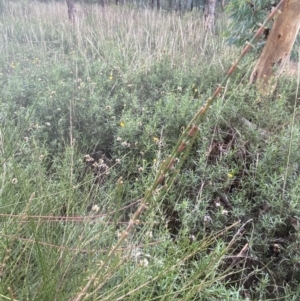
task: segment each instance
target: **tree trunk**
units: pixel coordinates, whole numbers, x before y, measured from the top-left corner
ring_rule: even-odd
[[[66,0],[68,9],[68,16],[69,20],[74,22],[75,20],[75,15],[76,11],[75,9],[74,0]]]
[[[206,31],[214,32],[214,22],[215,14],[216,0],[207,0],[205,1],[204,16],[204,26]]]
[[[278,77],[282,72],[285,64],[289,58],[290,53],[295,42],[300,26],[300,0],[287,0],[281,8],[281,13],[276,15],[272,28],[268,36],[266,43],[257,63],[252,72],[250,79],[251,83],[257,82],[258,86],[262,91],[269,92],[267,86],[272,76],[276,74]]]
[[[176,0],[175,9],[176,13],[177,11],[181,12],[182,6],[181,0]]]
[[[187,0],[187,9],[188,11],[192,11],[193,7],[193,0]]]
[[[192,11],[194,6],[194,1],[193,0],[189,0],[190,2],[190,11]]]
[[[221,0],[221,5],[223,10],[225,10],[225,0]]]
[[[103,9],[105,5],[104,0],[98,0],[98,4],[102,6]]]
[[[154,8],[154,0],[151,0],[151,3],[150,3],[152,11]]]

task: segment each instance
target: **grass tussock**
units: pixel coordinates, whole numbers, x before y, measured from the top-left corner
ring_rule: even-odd
[[[196,11],[180,16],[174,13],[105,6],[77,5],[77,18],[74,24],[68,22],[65,3],[47,3],[3,2],[0,27],[1,42],[0,75],[0,151],[1,155],[0,176],[1,239],[0,296],[5,300],[244,300],[297,300],[300,295],[298,285],[300,277],[299,228],[299,157],[298,86],[295,78],[283,77],[272,97],[262,97],[248,82],[252,64],[249,59],[232,78],[208,113],[185,163],[173,186],[159,199],[156,193],[128,234],[124,232],[164,159],[171,151],[188,122],[215,88],[240,50],[227,46],[221,32],[228,24],[226,16],[220,16],[216,25],[216,36],[204,34],[202,15]]]

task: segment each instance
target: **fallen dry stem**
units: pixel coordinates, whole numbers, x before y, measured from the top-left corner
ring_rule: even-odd
[[[162,197],[166,190],[170,188],[184,161],[187,156],[192,145],[199,131],[199,126],[208,110],[217,96],[222,93],[222,87],[225,86],[226,82],[236,69],[239,63],[250,50],[253,46],[253,45],[262,34],[266,25],[274,16],[279,10],[286,0],[281,0],[265,20],[251,40],[244,48],[236,61],[232,65],[227,72],[220,85],[216,89],[213,94],[199,110],[194,116],[182,134],[173,150],[172,154],[165,160],[162,163],[157,173],[154,181],[151,187],[147,190],[144,198],[139,207],[133,215],[127,227],[123,232],[116,245],[112,247],[106,259],[106,265],[108,265],[110,260],[117,249],[128,236],[130,231],[131,231],[141,215],[145,210],[150,202],[159,185],[163,185],[165,189],[162,190],[158,197]],[[79,301],[84,300],[91,285],[98,275],[102,270],[102,265],[99,268],[86,284],[76,297],[71,299],[73,301]],[[179,165],[177,168],[176,172],[172,171],[174,163],[177,158],[179,158]],[[166,177],[169,172],[172,177]]]

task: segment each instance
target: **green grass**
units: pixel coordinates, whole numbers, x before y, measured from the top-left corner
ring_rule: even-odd
[[[240,50],[227,45],[221,33],[228,23],[225,16],[220,16],[216,28],[218,35],[210,36],[204,33],[201,13],[195,11],[181,16],[175,14],[117,7],[77,6],[77,22],[73,25],[68,22],[65,3],[24,3],[4,2],[0,28],[1,41],[0,74],[0,149],[1,155],[0,176],[0,213],[1,219],[0,240],[0,296],[4,300],[76,300],[82,291],[86,300],[247,300],[297,300],[300,296],[298,285],[300,277],[299,226],[299,135],[297,83],[295,78],[283,77],[275,93],[269,97],[262,97],[248,82],[252,60],[247,59],[225,88],[225,94],[218,98],[208,113],[200,129],[200,133],[173,187],[160,200],[155,196],[122,243],[110,254],[154,179],[160,164],[172,150],[185,126],[214,90],[233,60],[237,57]],[[250,247],[238,263],[234,264],[238,254],[248,243]],[[251,121],[250,127],[241,117]],[[225,195],[229,203],[222,201]]]

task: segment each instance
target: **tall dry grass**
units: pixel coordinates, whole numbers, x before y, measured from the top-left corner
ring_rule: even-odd
[[[204,30],[201,12],[195,11],[181,16],[175,13],[170,13],[162,11],[158,12],[145,9],[131,9],[125,6],[107,6],[103,8],[96,5],[82,5],[76,4],[77,15],[75,24],[70,23],[67,18],[67,9],[65,4],[60,2],[46,3],[45,4],[29,2],[30,3],[9,3],[7,11],[12,18],[10,24],[5,24],[4,30],[8,30],[12,37],[16,29],[20,38],[33,47],[38,44],[44,45],[45,51],[49,43],[59,43],[63,41],[76,42],[73,46],[81,50],[84,55],[88,56],[97,57],[108,63],[115,64],[121,60],[135,70],[135,69],[148,66],[165,55],[169,55],[172,63],[180,66],[185,70],[197,64],[201,65],[201,60],[207,60],[207,54],[211,63],[220,65],[220,57],[219,52],[227,52],[229,59],[232,55],[222,36],[212,41]],[[221,15],[215,31],[221,34],[223,29],[227,26],[227,20]]]
[[[68,21],[66,4],[62,3],[8,3],[1,18],[1,85],[1,155],[5,158],[1,167],[1,210],[2,228],[0,297],[13,300],[94,300],[243,300],[243,284],[254,275],[260,280],[251,289],[254,296],[266,294],[268,284],[280,283],[265,267],[270,262],[262,249],[269,247],[268,236],[278,232],[286,221],[269,211],[260,213],[265,202],[270,202],[275,213],[282,203],[278,198],[281,170],[288,170],[284,161],[286,146],[291,139],[282,132],[268,145],[255,130],[251,131],[239,123],[239,115],[251,120],[261,128],[275,128],[274,124],[288,124],[289,113],[284,104],[284,97],[253,112],[257,106],[256,92],[237,76],[238,88],[228,87],[228,98],[218,98],[201,130],[202,135],[176,183],[163,200],[153,204],[139,220],[132,220],[132,215],[140,203],[146,188],[150,187],[162,158],[171,151],[188,120],[214,88],[236,56],[236,49],[227,45],[222,33],[229,21],[220,16],[216,28],[216,36],[207,35],[203,30],[202,13],[195,11],[184,15],[114,6],[102,7],[76,4],[77,14],[75,24]],[[81,158],[95,147],[107,151],[115,161],[108,168],[109,176],[96,183],[93,173],[82,175],[86,162]],[[243,186],[230,191],[231,210],[214,200],[216,194],[237,182]],[[229,260],[239,257],[241,246],[245,246],[252,261],[245,260],[235,271],[227,270]],[[296,209],[298,188],[294,185],[291,202]],[[287,259],[279,278],[285,279],[287,267],[292,268]],[[239,230],[235,224],[241,217],[248,220]],[[181,227],[175,235],[170,229],[178,220]],[[129,233],[123,232],[129,225],[137,229]],[[297,152],[293,152],[291,162],[298,161]],[[234,286],[230,284],[232,274],[237,274]],[[224,136],[234,138],[224,143]],[[290,189],[291,175],[285,189]],[[293,253],[297,246],[290,244]],[[248,74],[245,67],[241,73]]]

